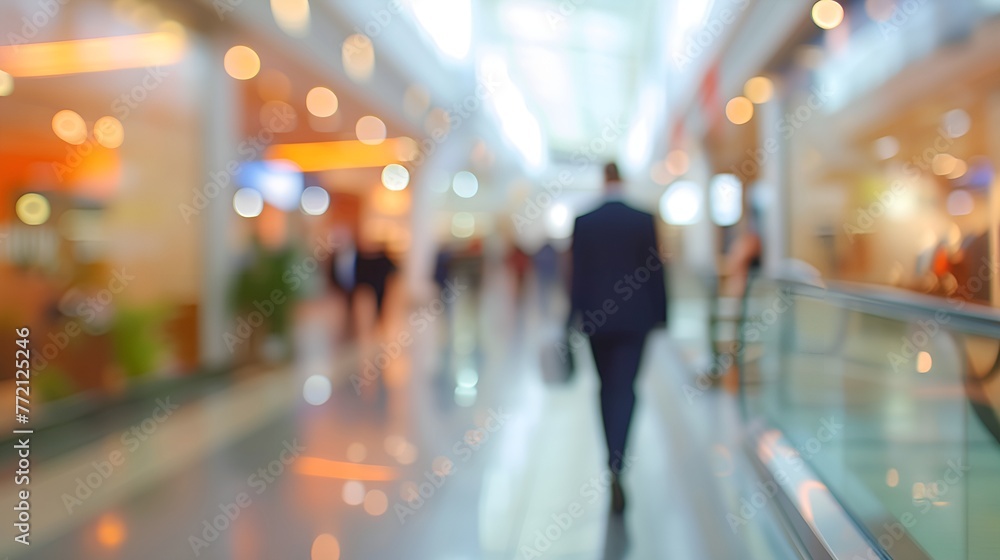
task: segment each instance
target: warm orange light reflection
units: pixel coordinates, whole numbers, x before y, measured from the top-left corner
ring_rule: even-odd
[[[899,482],[899,474],[898,470],[894,468],[890,468],[887,472],[886,479],[886,483],[888,487],[894,488],[898,486]]]
[[[757,76],[747,81],[744,87],[744,94],[752,103],[759,104],[765,103],[772,98],[774,87],[772,81],[766,77],[762,76]]]
[[[385,513],[388,508],[388,500],[386,494],[379,490],[372,490],[367,493],[365,497],[363,507],[367,514],[374,516],[379,516]]]
[[[920,373],[926,373],[930,371],[932,367],[932,357],[929,353],[925,351],[921,351],[918,355],[917,364],[917,371]]]
[[[773,449],[782,434],[776,430],[767,430],[759,439],[757,449],[757,455],[763,463],[767,464],[774,460],[775,456]]]
[[[157,32],[144,34],[7,46],[0,47],[0,67],[14,77],[50,76],[116,70],[129,68],[152,67],[176,64],[182,57],[185,49],[184,37],[178,34],[167,32]]]
[[[835,28],[843,22],[845,14],[843,6],[834,0],[820,0],[814,4],[812,11],[812,17],[815,24],[819,27],[827,30]]]
[[[243,45],[237,45],[230,48],[224,56],[224,67],[227,73],[232,77],[239,80],[247,80],[256,76],[260,70],[261,64],[258,54],[250,47]]]
[[[338,540],[332,535],[325,533],[318,536],[314,541],[311,550],[311,560],[339,560],[340,556],[340,548]]]
[[[826,491],[827,487],[821,482],[814,480],[808,480],[801,483],[797,490],[797,497],[804,519],[811,524],[814,522],[814,516],[810,493],[817,490],[822,491]]]
[[[106,514],[98,520],[96,531],[96,535],[98,543],[105,548],[114,549],[118,548],[124,541],[126,536],[125,525],[117,515],[111,514]]]
[[[122,123],[114,117],[110,116],[105,116],[98,119],[94,126],[94,135],[98,142],[103,146],[110,149],[118,148],[124,142],[124,129]]]
[[[61,139],[71,144],[78,145],[83,144],[87,139],[87,128],[84,119],[77,113],[71,110],[66,109],[58,112],[52,118],[51,125],[54,133]]]
[[[368,145],[358,141],[337,141],[273,145],[266,151],[265,160],[288,160],[294,162],[305,172],[312,172],[326,170],[374,167],[381,167],[401,161],[400,155],[412,154],[413,139],[402,137],[388,139],[377,145]]]
[[[725,111],[728,119],[733,123],[739,125],[745,124],[752,119],[754,112],[753,103],[745,97],[739,96],[732,99],[727,103]]]
[[[386,127],[383,121],[377,117],[371,115],[367,115],[360,118],[356,124],[356,135],[359,141],[369,145],[376,145],[382,143],[386,138]]]
[[[298,474],[321,477],[362,481],[388,481],[396,479],[398,475],[397,470],[391,467],[376,465],[358,464],[305,456],[296,461],[294,469]]]
[[[665,160],[665,167],[668,172],[675,176],[681,176],[688,172],[690,164],[690,159],[687,153],[682,150],[674,150],[669,153]]]

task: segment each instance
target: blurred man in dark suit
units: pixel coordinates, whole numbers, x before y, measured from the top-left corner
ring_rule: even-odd
[[[635,402],[634,384],[647,335],[653,328],[666,322],[665,270],[658,251],[655,219],[652,215],[630,207],[621,200],[622,184],[616,164],[610,163],[605,166],[605,202],[597,209],[576,219],[572,247],[572,320],[589,339],[601,383],[600,400],[612,479],[612,509],[619,513],[625,509],[625,499],[619,477],[624,466],[625,448]]]

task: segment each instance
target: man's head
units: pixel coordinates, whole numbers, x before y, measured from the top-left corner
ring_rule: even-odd
[[[604,168],[604,176],[605,182],[604,187],[606,192],[616,192],[620,191],[622,187],[620,174],[616,162],[608,162]]]

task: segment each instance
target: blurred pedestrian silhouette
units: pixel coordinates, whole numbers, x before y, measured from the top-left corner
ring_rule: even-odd
[[[634,384],[648,333],[656,326],[666,322],[666,295],[663,263],[658,252],[655,220],[652,215],[628,206],[621,199],[623,185],[616,164],[610,163],[605,166],[605,201],[599,208],[576,219],[572,247],[571,319],[589,339],[601,383],[600,400],[608,453],[608,463],[612,473],[612,510],[622,512],[625,506],[625,497],[619,480],[625,461],[625,448],[635,402]]]
[[[375,316],[376,322],[380,322],[383,315],[385,297],[390,276],[396,271],[396,266],[386,253],[383,247],[380,246],[371,250],[363,251],[358,251],[355,264],[354,278],[355,282],[355,291],[367,288],[371,290],[374,296],[375,304]]]

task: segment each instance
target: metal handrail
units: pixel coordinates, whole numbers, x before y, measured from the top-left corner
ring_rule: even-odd
[[[953,298],[945,298],[868,284],[843,281],[824,281],[820,284],[807,282],[800,279],[777,276],[770,279],[799,293],[837,302],[864,312],[889,318],[904,319],[923,319],[940,314],[947,316],[948,329],[1000,339],[1000,309]]]

